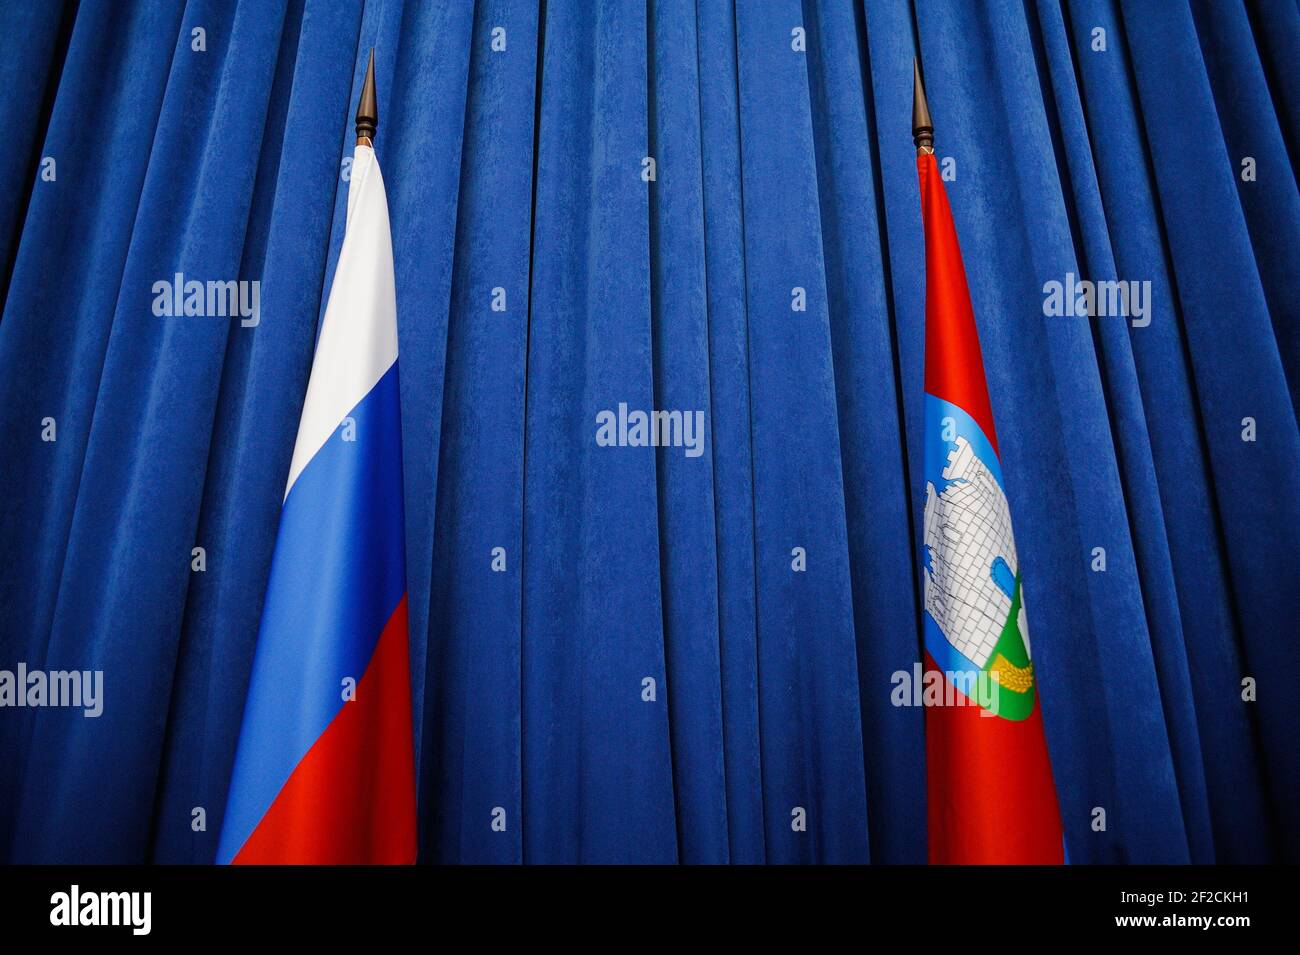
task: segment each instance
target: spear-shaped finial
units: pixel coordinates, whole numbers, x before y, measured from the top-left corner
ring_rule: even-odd
[[[912,122],[914,142],[916,146],[918,155],[933,154],[934,131],[920,73],[918,60],[914,57],[914,97]]]
[[[374,50],[372,46],[356,115],[356,132],[358,146],[364,141],[371,146],[378,122],[378,114],[374,70]]]

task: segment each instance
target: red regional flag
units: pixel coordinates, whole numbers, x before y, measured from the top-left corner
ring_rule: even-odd
[[[1046,864],[1063,862],[1062,828],[1039,707],[1017,557],[980,348],[956,232],[933,149],[933,130],[918,71],[915,67],[913,122],[925,239],[926,279],[925,395],[924,623],[929,862],[952,864]]]

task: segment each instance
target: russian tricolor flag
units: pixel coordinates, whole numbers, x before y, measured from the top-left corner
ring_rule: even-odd
[[[345,234],[318,341],[288,479],[217,858],[218,863],[412,863],[416,853],[416,818],[404,552],[402,462],[398,384],[398,350],[392,247],[384,184],[372,147],[359,143],[354,152]]]

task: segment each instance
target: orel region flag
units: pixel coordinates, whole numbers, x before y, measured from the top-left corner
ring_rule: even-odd
[[[416,818],[404,552],[402,461],[398,392],[398,353],[392,246],[384,186],[373,149],[359,144],[354,154],[344,239],[320,332],[290,468],[218,853],[218,863],[412,863],[416,853]]]
[[[987,692],[974,695],[988,705],[929,705],[926,712],[929,850],[930,863],[1060,863],[1063,855],[1062,832],[1036,691],[1019,569],[978,338],[956,233],[935,156],[923,153],[918,160],[926,255],[924,595],[924,638],[926,671],[941,671],[946,698],[982,686]]]

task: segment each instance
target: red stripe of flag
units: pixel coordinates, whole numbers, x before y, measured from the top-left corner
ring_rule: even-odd
[[[233,860],[235,864],[344,864],[348,863],[409,864],[416,860],[415,792],[406,596],[403,597],[380,636],[369,664],[356,687],[356,697],[343,707],[294,770],[260,822]]]

